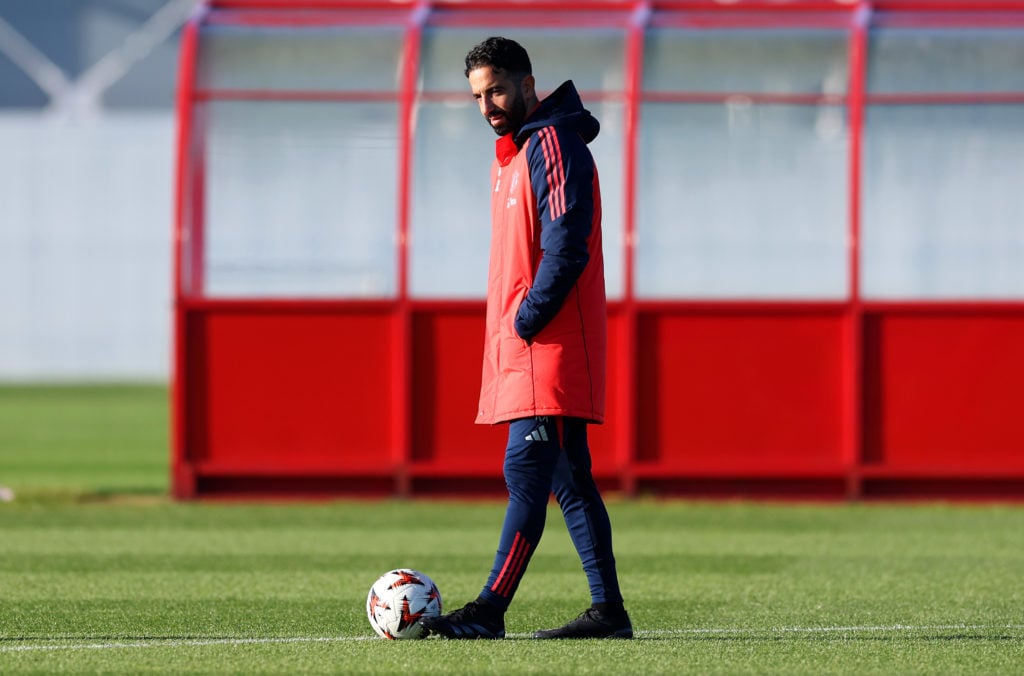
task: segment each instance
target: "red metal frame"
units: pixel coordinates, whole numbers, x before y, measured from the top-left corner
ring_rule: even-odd
[[[194,473],[186,445],[185,432],[188,422],[185,417],[186,404],[187,368],[185,313],[181,305],[184,296],[182,273],[186,206],[192,138],[193,129],[192,94],[196,64],[199,22],[202,15],[197,13],[191,17],[184,27],[179,58],[180,79],[176,102],[177,114],[177,168],[175,176],[175,206],[173,248],[173,287],[175,300],[172,378],[171,389],[171,457],[172,481],[175,494],[180,497],[192,497],[195,493]]]
[[[584,99],[624,101],[623,296],[610,304],[610,421],[606,431],[595,430],[595,466],[600,482],[629,494],[649,490],[707,494],[774,494],[857,498],[926,495],[1024,495],[1024,466],[997,454],[989,467],[947,457],[939,468],[888,463],[879,444],[902,443],[907,427],[880,428],[890,404],[869,399],[869,393],[903,393],[906,385],[893,381],[886,354],[900,354],[925,321],[954,327],[950,345],[982,337],[1002,346],[1023,331],[1024,300],[867,301],[860,294],[861,180],[865,106],[874,105],[1024,104],[1024,92],[870,93],[866,88],[869,27],[1024,26],[1024,0],[969,2],[965,0],[735,0],[542,0],[509,4],[495,0],[209,0],[185,26],[180,57],[174,260],[175,317],[172,405],[172,468],[175,496],[186,498],[223,492],[387,492],[405,495],[447,491],[501,490],[498,439],[488,430],[474,432],[471,443],[494,445],[475,452],[434,439],[424,446],[414,427],[423,420],[420,397],[463,398],[463,393],[430,381],[438,367],[422,368],[432,353],[417,341],[449,336],[483,316],[483,300],[410,298],[408,277],[414,112],[418,101],[463,100],[465,92],[416,92],[419,46],[424,27],[489,25],[616,26],[626,31],[623,92],[583,92]],[[848,107],[848,298],[837,301],[638,299],[635,290],[637,140],[640,103],[718,104],[738,96],[758,103]],[[396,235],[397,293],[383,299],[207,298],[202,294],[204,155],[203,130],[194,116],[195,104],[213,100],[393,101],[398,107]],[[239,327],[251,321],[264,328],[295,320],[344,340],[348,327],[365,321],[374,327],[375,350],[390,375],[376,390],[386,411],[377,413],[389,456],[265,459],[244,464],[233,454],[225,460],[211,444],[224,438],[207,429],[224,403],[207,399],[206,387],[230,388],[221,336],[244,335]],[[838,421],[818,425],[823,460],[812,462],[786,445],[774,448],[778,458],[754,454],[725,462],[713,456],[666,456],[657,448],[640,448],[640,439],[659,438],[642,425],[654,415],[672,415],[673,398],[660,390],[670,383],[650,355],[679,356],[665,340],[677,340],[708,351],[709,360],[729,360],[714,336],[731,340],[752,327],[765,332],[735,346],[738,355],[756,360],[796,336],[826,364],[839,364],[836,373],[782,387],[779,394]],[[255,26],[385,24],[406,27],[399,91],[209,90],[195,88],[199,26],[205,22]],[[644,92],[642,86],[645,31],[662,26],[708,29],[834,28],[848,31],[849,89],[844,95],[719,92]],[[837,410],[807,398],[835,379]],[[255,354],[275,360],[274,344],[262,343]],[[239,425],[245,414],[228,404],[225,417]],[[288,425],[270,422],[269,434],[285,433]],[[925,376],[930,362],[918,360],[915,375]],[[960,373],[954,365],[939,375],[954,380]],[[192,265],[189,285],[182,276],[186,260]],[[1024,376],[1024,359],[1010,361]],[[335,361],[329,368],[341,373],[348,367]],[[309,348],[324,351],[329,344],[321,340]],[[711,389],[709,396],[726,396],[727,390]]]
[[[652,11],[650,2],[641,2],[635,7],[628,29],[626,48],[626,77],[625,82],[627,102],[625,114],[623,148],[625,185],[623,200],[624,245],[622,254],[623,258],[624,284],[622,306],[620,312],[621,350],[618,375],[620,387],[611,409],[623,417],[615,443],[618,449],[617,468],[625,492],[632,494],[636,489],[632,448],[636,440],[637,362],[637,306],[635,300],[635,256],[636,224],[635,220],[637,159],[636,154],[639,120],[639,105],[642,86],[643,58],[643,35],[651,19]]]
[[[426,2],[419,1],[407,20],[404,58],[402,63],[401,96],[399,103],[399,190],[397,222],[398,228],[397,236],[398,306],[395,315],[395,341],[394,356],[395,390],[399,395],[396,402],[394,440],[396,491],[400,496],[408,496],[412,490],[409,470],[412,442],[412,391],[413,387],[412,366],[412,313],[408,289],[409,233],[409,216],[412,170],[413,122],[421,36],[428,11]]]
[[[198,102],[217,100],[222,101],[279,101],[344,102],[371,102],[376,103],[400,100],[400,95],[390,91],[358,91],[282,90],[218,90],[197,89],[193,94],[193,99]]]
[[[860,291],[861,175],[864,94],[866,89],[867,66],[866,62],[867,30],[870,19],[870,7],[862,1],[854,11],[850,37],[850,61],[848,105],[849,129],[849,276],[845,362],[844,375],[846,382],[843,399],[844,446],[842,454],[846,472],[846,495],[850,498],[859,497],[861,490],[860,467],[862,440],[863,344],[863,311]]]

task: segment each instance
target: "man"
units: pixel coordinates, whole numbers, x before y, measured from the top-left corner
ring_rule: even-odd
[[[529,55],[517,42],[495,36],[474,47],[465,58],[465,75],[482,114],[499,137],[492,172],[492,234],[482,386],[477,424],[508,423],[509,433],[503,470],[510,497],[492,571],[478,598],[452,614],[421,621],[426,631],[450,638],[504,638],[504,617],[541,537],[550,493],[556,496],[588,580],[593,605],[564,627],[536,632],[535,638],[632,638],[633,631],[619,591],[609,516],[592,476],[586,424],[604,422],[606,339],[606,308],[601,232],[601,201],[596,166],[586,145],[596,137],[600,123],[585,110],[571,81],[565,83],[543,101],[538,101]]]

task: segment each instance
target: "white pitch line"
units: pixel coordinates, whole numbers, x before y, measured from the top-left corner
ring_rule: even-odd
[[[1013,624],[1001,625],[966,624],[928,625],[909,625],[895,624],[893,625],[859,626],[784,627],[778,627],[762,629],[746,628],[699,628],[668,630],[651,630],[639,632],[639,635],[689,635],[712,634],[728,634],[761,635],[769,633],[840,633],[873,632],[896,632],[995,629],[1024,629],[1024,625]]]
[[[8,646],[0,646],[0,653],[72,650],[103,650],[172,647],[196,647],[226,645],[231,646],[300,643],[331,643],[379,640],[377,636],[362,635],[358,636],[315,637],[286,637],[182,640],[178,639],[159,639],[98,643],[54,643]],[[782,627],[761,629],[751,628],[699,628],[656,630],[642,630],[635,632],[638,638],[662,636],[733,635],[756,637],[767,634],[898,632],[1007,629],[1016,630],[1024,629],[1024,624],[988,625],[978,624],[912,625],[893,624],[895,625],[856,626]],[[530,638],[533,634],[525,633],[508,634],[508,638]]]
[[[266,644],[347,642],[371,640],[378,637],[367,635],[363,636],[313,637],[296,637],[219,639],[171,640],[155,638],[143,641],[78,644],[60,644],[0,646],[0,653],[7,652],[74,650],[98,650],[167,647],[196,647],[220,645],[255,645]]]

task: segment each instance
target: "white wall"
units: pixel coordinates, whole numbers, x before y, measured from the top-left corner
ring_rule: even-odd
[[[168,379],[171,314],[171,260],[174,124],[172,112],[108,113],[89,121],[65,122],[33,112],[0,114],[0,381],[84,379],[164,380]]]

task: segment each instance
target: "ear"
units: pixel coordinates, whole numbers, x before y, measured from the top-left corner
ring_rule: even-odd
[[[533,75],[527,75],[522,80],[520,86],[523,96],[528,100],[536,96],[535,85],[535,79]]]

